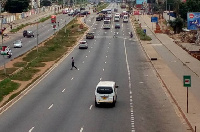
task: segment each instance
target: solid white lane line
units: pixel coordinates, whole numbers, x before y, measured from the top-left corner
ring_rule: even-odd
[[[62,94],[65,90],[64,88],[62,91]]]
[[[54,106],[53,105],[52,103],[51,106],[50,105],[48,109],[50,109]]]
[[[73,77],[70,79],[73,80]]]
[[[133,106],[132,102],[133,102],[132,96],[131,92],[132,94],[132,90],[130,89],[132,89],[131,82],[131,76],[130,69],[128,61],[128,57],[125,43],[126,42],[124,38],[124,47],[126,60],[128,75],[129,88],[130,94],[130,101],[131,105],[130,103],[131,113],[132,113],[133,110]],[[132,114],[131,115],[131,123],[134,123],[134,115]],[[132,125],[132,131],[135,131],[135,127],[134,124],[130,124]]]
[[[29,132],[33,132],[31,131],[35,128],[33,127],[29,130]]]
[[[92,104],[89,109],[91,110],[93,106]]]

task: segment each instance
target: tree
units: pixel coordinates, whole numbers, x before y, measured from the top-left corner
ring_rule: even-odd
[[[5,10],[11,13],[20,13],[24,11],[28,11],[27,10],[29,6],[30,0],[7,0],[5,7]]]
[[[180,3],[179,12],[180,15],[186,22],[187,18],[187,12],[199,12],[200,10],[200,1],[198,0],[188,0],[184,3]]]
[[[174,33],[177,34],[175,33],[180,33],[181,29],[182,31],[183,25],[184,23],[182,18],[178,17],[180,18],[176,18],[175,20],[169,20],[168,22],[173,29]]]
[[[44,0],[41,2],[41,6],[51,6],[52,3],[48,0]]]

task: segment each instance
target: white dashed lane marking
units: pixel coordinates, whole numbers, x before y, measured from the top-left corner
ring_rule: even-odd
[[[62,94],[65,90],[64,88],[62,91]]]
[[[73,80],[73,77],[70,79]]]
[[[51,106],[50,105],[48,109],[50,109],[54,106],[53,105],[52,103]]]
[[[93,106],[92,104],[89,109],[91,110]]]
[[[33,127],[29,130],[29,132],[33,132],[31,131],[35,128]]]

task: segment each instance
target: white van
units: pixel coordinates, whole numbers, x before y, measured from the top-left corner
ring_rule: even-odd
[[[117,84],[113,81],[100,81],[96,87],[95,94],[95,106],[98,107],[98,105],[103,104],[112,104],[113,108],[114,107],[117,99],[117,89],[115,89],[119,87],[115,85]]]
[[[123,22],[128,22],[128,15],[124,15],[123,18]]]
[[[114,17],[114,21],[117,22],[121,21],[120,20],[120,15],[115,15]]]

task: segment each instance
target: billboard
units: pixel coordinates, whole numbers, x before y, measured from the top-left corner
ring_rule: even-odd
[[[199,27],[200,29],[200,12],[191,12],[187,13],[187,28],[190,30],[198,30]]]
[[[143,4],[143,2],[147,2],[147,0],[136,0],[136,4]]]

